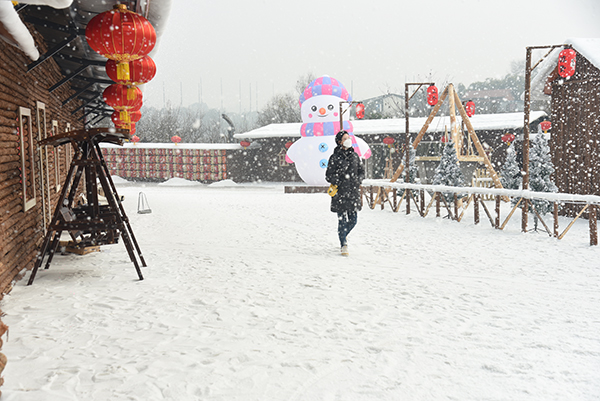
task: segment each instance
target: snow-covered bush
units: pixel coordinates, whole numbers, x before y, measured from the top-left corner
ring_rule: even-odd
[[[449,141],[444,148],[439,165],[437,166],[433,180],[433,185],[442,185],[460,187],[465,186],[465,178],[459,166],[459,163],[455,147],[453,142]],[[453,201],[454,193],[444,193],[444,196],[447,202]]]
[[[506,159],[504,163],[500,172],[501,178],[501,183],[504,188],[509,189],[519,189],[522,183],[522,177],[518,162],[517,161],[517,157],[514,145],[508,146],[507,152]]]
[[[529,189],[538,192],[558,192],[558,189],[552,180],[551,177],[555,169],[551,160],[550,151],[545,134],[537,134],[531,141],[529,160]],[[548,213],[553,207],[552,203],[547,200],[541,200],[537,199],[532,201],[534,207],[540,215]]]

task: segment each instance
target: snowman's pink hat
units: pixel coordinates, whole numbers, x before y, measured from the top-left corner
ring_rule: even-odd
[[[299,99],[300,107],[304,101],[314,96],[325,95],[331,95],[339,97],[346,101],[352,101],[352,98],[346,89],[340,82],[326,75],[313,80],[305,89]]]

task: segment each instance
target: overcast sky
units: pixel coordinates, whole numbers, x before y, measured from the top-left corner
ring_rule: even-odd
[[[210,107],[232,112],[261,109],[274,94],[294,92],[297,79],[310,72],[317,76],[328,75],[341,81],[357,101],[389,92],[404,93],[404,83],[432,79],[441,87],[447,82],[467,84],[490,77],[501,77],[510,72],[511,61],[524,60],[526,46],[561,44],[566,38],[583,37],[600,37],[600,0],[347,0],[339,1],[319,0],[174,0],[167,25],[154,58],[158,68],[157,76],[145,87],[144,104],[161,108],[166,101],[175,106],[196,103],[200,99]]]

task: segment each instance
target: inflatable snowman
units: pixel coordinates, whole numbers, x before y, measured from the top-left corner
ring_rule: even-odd
[[[325,178],[325,174],[329,158],[336,146],[335,136],[340,130],[340,101],[352,101],[351,96],[340,82],[328,76],[324,76],[314,80],[308,85],[299,99],[302,120],[301,133],[302,137],[289,148],[286,155],[286,162],[294,163],[300,176],[307,184],[317,186],[329,186]],[[344,113],[343,120],[343,129],[349,133],[353,143],[354,150],[361,158],[368,159],[371,154],[371,150],[364,140],[357,138],[353,135],[353,127],[349,119],[349,113]],[[344,108],[348,107],[347,103]]]

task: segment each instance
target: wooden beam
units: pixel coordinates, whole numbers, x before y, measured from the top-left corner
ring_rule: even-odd
[[[455,96],[454,97],[455,92],[453,84],[448,84],[449,105],[450,125],[451,135],[451,139],[454,143],[455,149],[458,158],[461,154],[462,143],[461,145],[461,138],[458,133],[458,125],[456,121]]]
[[[483,148],[475,132],[468,116],[467,115],[457,94],[454,92],[457,107],[466,126],[469,133],[470,138],[474,144],[477,150],[488,170],[496,188],[503,188],[500,179]]]

